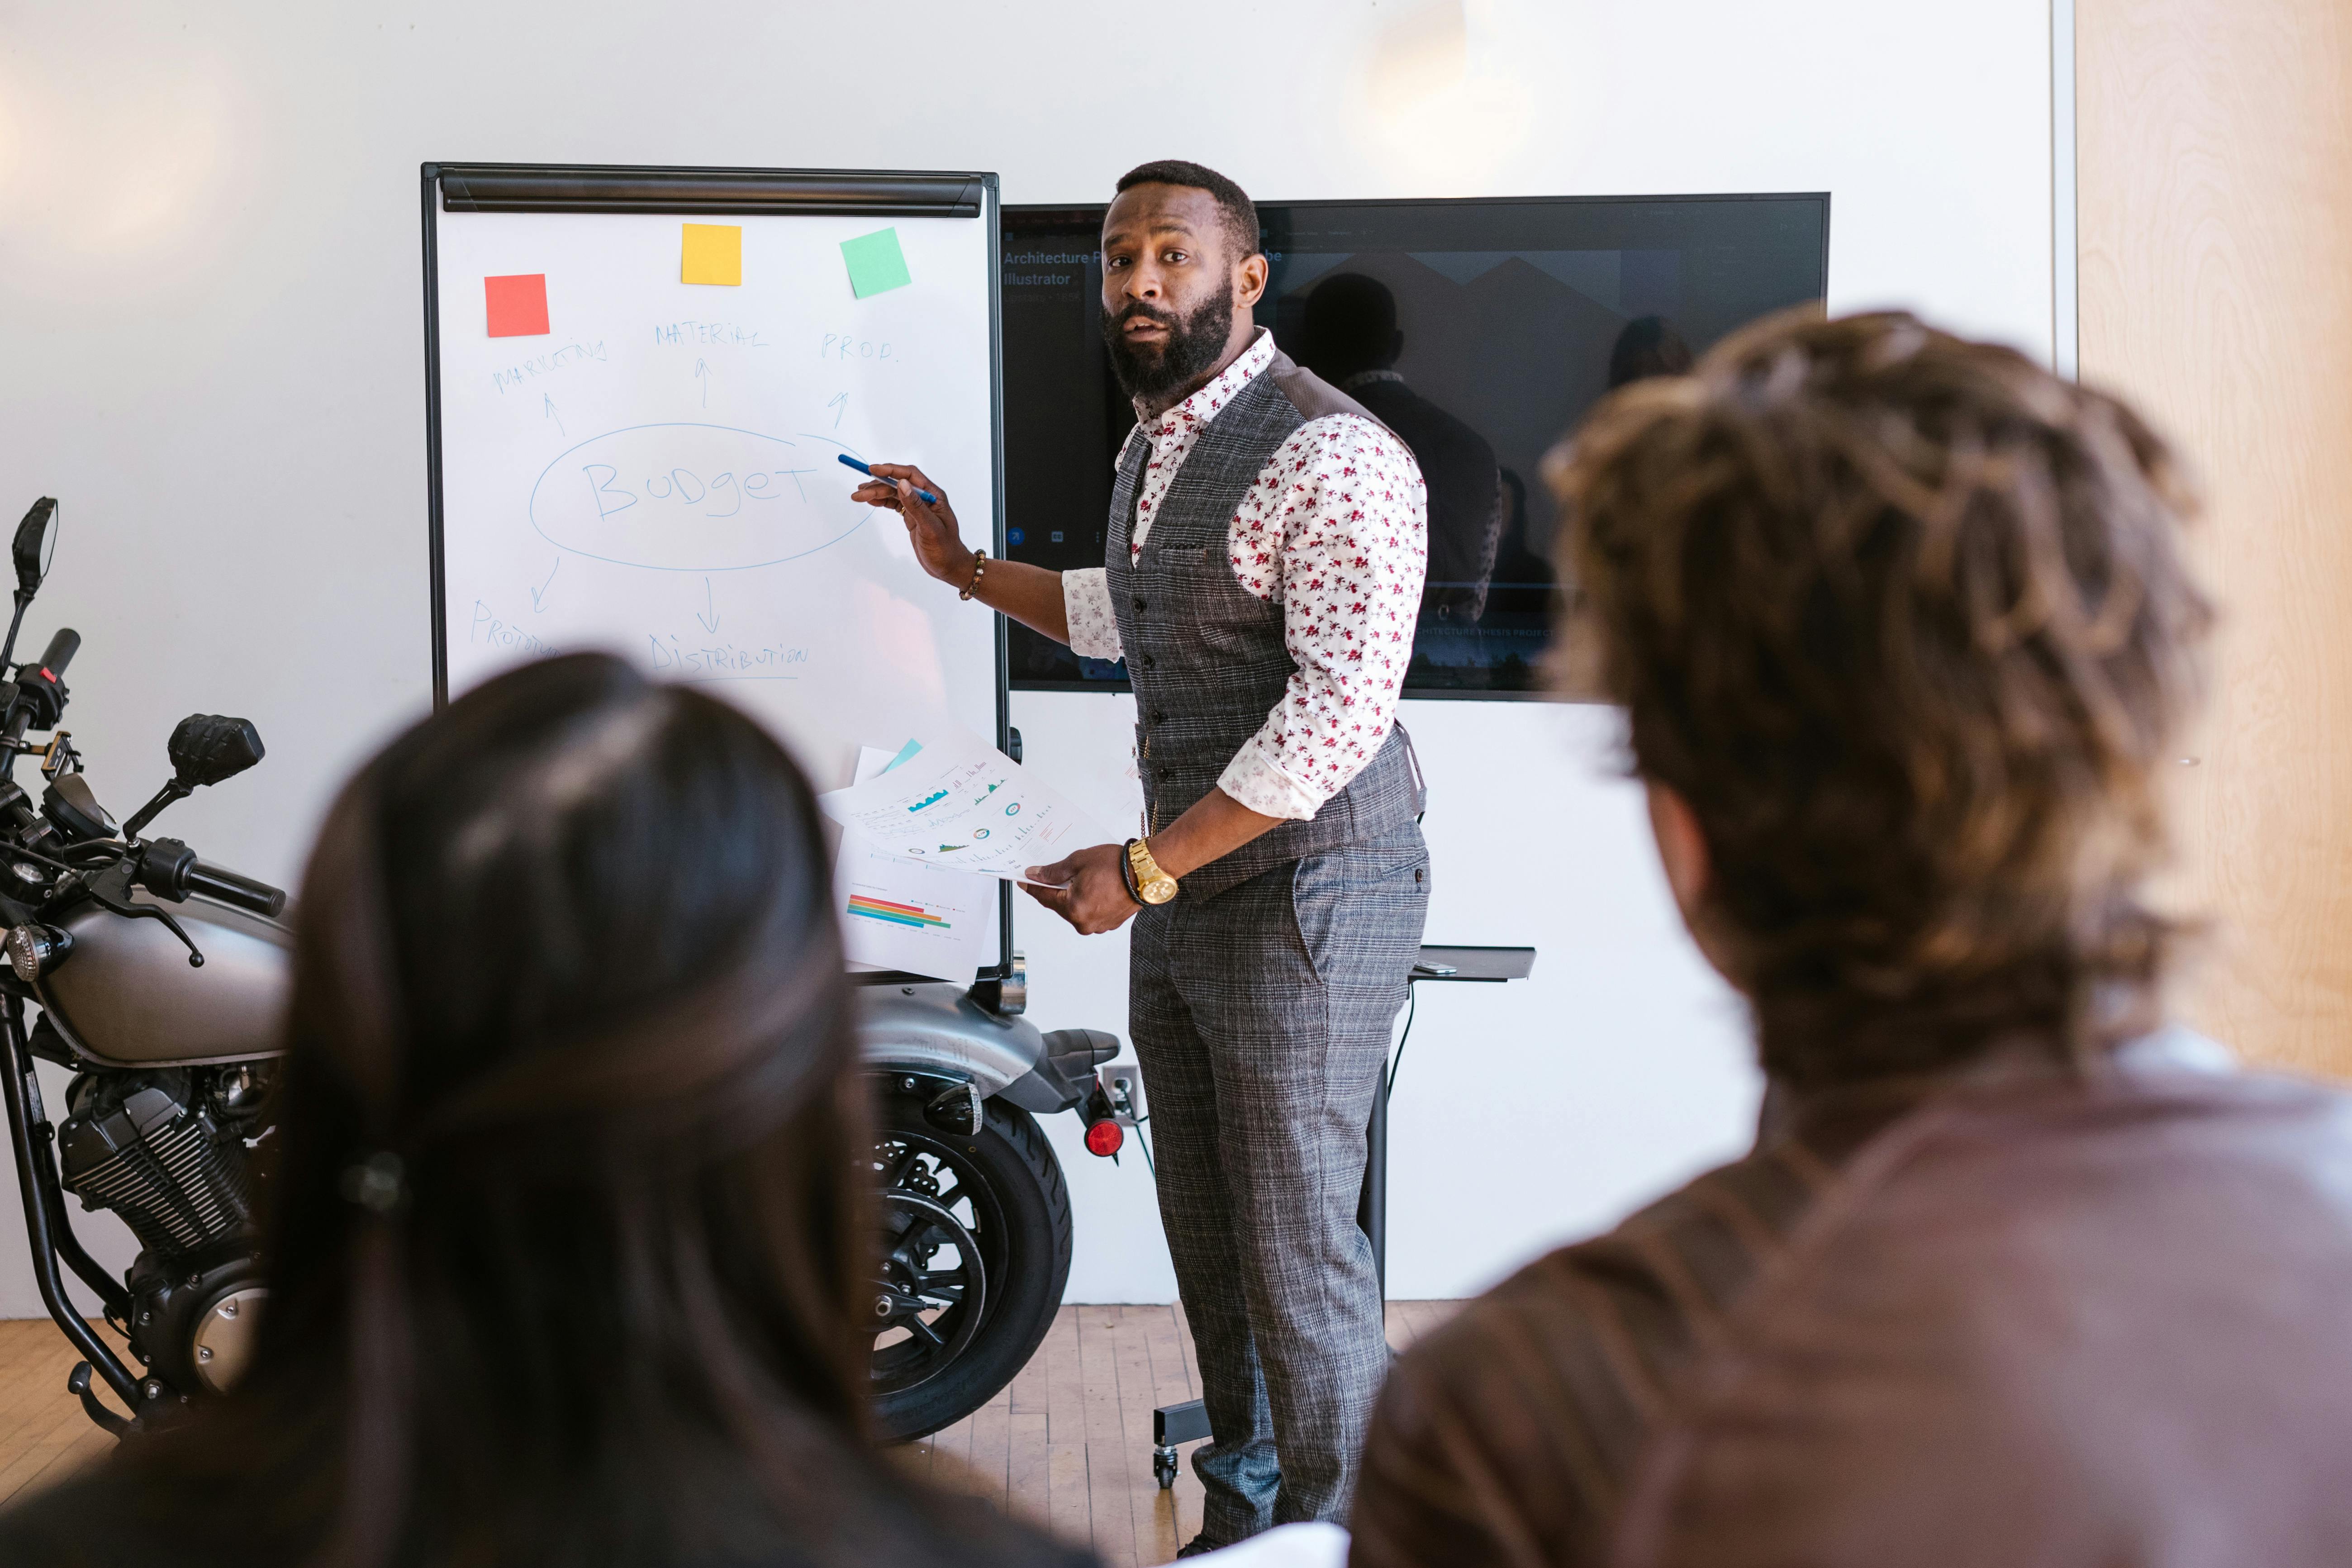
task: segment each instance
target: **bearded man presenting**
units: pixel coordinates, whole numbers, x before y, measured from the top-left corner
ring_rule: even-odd
[[[1137,704],[1136,750],[1145,798],[1140,837],[1032,870],[1032,895],[1088,934],[1133,920],[1129,1026],[1152,1099],[1160,1209],[1200,1363],[1213,1441],[1193,1457],[1205,1492],[1204,1528],[1185,1554],[1223,1545],[1279,1522],[1346,1517],[1367,1422],[1387,1364],[1380,1290],[1369,1243],[1355,1223],[1370,1110],[1423,926],[1429,884],[1418,771],[1395,714],[1426,569],[1426,493],[1411,451],[1357,404],[1292,363],[1250,319],[1269,277],[1253,204],[1233,181],[1194,163],[1163,161],[1122,177],[1102,228],[1102,328],[1139,422],[1119,453],[1104,569],[1053,573],[965,547],[942,487],[915,468],[877,463],[856,499],[899,510],[925,570],[944,583],[1091,658],[1125,659]]]

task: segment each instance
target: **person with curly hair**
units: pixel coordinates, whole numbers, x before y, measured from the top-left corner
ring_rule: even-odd
[[[2160,779],[2199,696],[2209,609],[2181,555],[2194,499],[2168,445],[2122,402],[1895,312],[1825,321],[1807,312],[1768,320],[1719,344],[1687,374],[1642,381],[1612,396],[1548,465],[1570,534],[1572,652],[1622,708],[1668,884],[1704,955],[1748,999],[1769,1088],[1757,1147],[1591,1241],[1550,1254],[1482,1298],[1403,1358],[1378,1405],[1354,1514],[1354,1564],[1816,1565],[2342,1563],[2352,1552],[2352,1100],[2321,1085],[2234,1070],[2218,1046],[2166,1021],[2160,991],[2181,931],[2144,890],[2167,852]]]

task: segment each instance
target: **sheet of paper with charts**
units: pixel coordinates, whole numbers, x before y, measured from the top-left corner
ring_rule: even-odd
[[[992,934],[998,881],[994,878],[913,863],[876,849],[854,833],[845,833],[836,857],[834,887],[845,957],[854,968],[962,979],[994,959]]]
[[[844,830],[835,861],[834,893],[845,956],[853,969],[891,971],[924,975],[961,975],[989,962],[988,926],[982,915],[998,884],[992,879],[917,864],[877,850],[853,832]],[[910,739],[895,753],[884,748],[861,747],[852,784],[862,784],[920,752],[920,742]]]
[[[780,213],[452,211],[437,200],[429,220],[436,254],[443,642],[451,696],[522,660],[586,647],[619,652],[659,678],[696,684],[747,710],[776,733],[821,791],[848,784],[861,746],[898,751],[909,737],[996,730],[999,703],[993,616],[922,574],[896,516],[849,500],[858,479],[837,458],[919,463],[954,500],[972,543],[990,546],[994,519],[992,219]],[[965,978],[1000,953],[998,886],[976,876],[950,897],[945,883],[895,889],[918,909],[898,932],[956,933],[950,955],[916,972]]]
[[[977,736],[951,730],[923,739],[918,750],[874,779],[819,797],[824,812],[873,851],[924,868],[1016,878],[1028,867],[1047,865],[1079,848],[1108,841],[1109,837],[1077,807]]]

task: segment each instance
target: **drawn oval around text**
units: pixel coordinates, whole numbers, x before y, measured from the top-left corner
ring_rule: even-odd
[[[655,570],[698,573],[739,571],[793,561],[836,544],[864,526],[867,514],[825,470],[835,468],[832,451],[809,443],[715,425],[679,423],[629,426],[578,443],[551,462],[534,483],[528,509],[534,529],[558,548],[592,559]]]

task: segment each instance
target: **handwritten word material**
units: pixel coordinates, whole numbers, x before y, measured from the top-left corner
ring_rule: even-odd
[[[740,286],[742,279],[742,229],[740,226],[686,224],[682,226],[682,259],[681,282],[688,284]]]
[[[919,751],[879,777],[819,796],[821,808],[878,853],[943,868],[1003,877],[1017,876],[1027,866],[1050,862],[1079,847],[1110,840],[1080,809],[983,741],[967,731],[951,730],[925,740]]]
[[[653,342],[665,346],[727,346],[762,350],[772,345],[762,340],[760,329],[730,321],[687,320],[656,324],[652,328]]]
[[[544,274],[485,277],[484,281],[487,313],[487,335],[491,338],[548,335],[550,329]]]
[[[840,243],[855,296],[862,299],[908,285],[912,281],[895,226]]]

